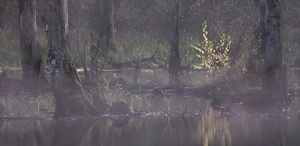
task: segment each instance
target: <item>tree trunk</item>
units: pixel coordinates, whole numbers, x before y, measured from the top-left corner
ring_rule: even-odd
[[[41,64],[41,57],[39,49],[40,49],[39,46],[37,34],[36,12],[36,0],[19,0],[19,12],[20,34],[20,45],[22,56],[22,61],[21,61],[23,73],[23,79],[37,80],[40,74]]]
[[[250,75],[255,75],[259,74],[259,66],[258,61],[262,61],[264,57],[263,56],[266,46],[266,22],[267,12],[268,8],[267,7],[266,2],[265,2],[258,0],[254,0],[254,22],[255,20],[254,27],[254,33],[253,44],[253,49],[249,51],[249,57],[247,61],[247,74]]]
[[[90,72],[92,81],[94,85],[92,88],[92,96],[94,104],[95,105],[98,107],[101,107],[105,109],[107,106],[106,102],[107,103],[105,98],[101,96],[100,90],[99,86],[100,87],[98,80],[99,76],[98,61],[98,52],[99,52],[97,48],[94,44],[92,44],[90,49],[91,59],[91,70]]]
[[[79,116],[87,116],[93,112],[99,112],[94,107],[89,104],[83,96],[83,91],[80,78],[74,66],[70,61],[69,50],[67,43],[68,27],[67,0],[48,0],[46,11],[46,17],[45,19],[47,36],[49,49],[47,61],[51,78],[50,81],[53,92],[55,98],[56,106],[54,117]]]
[[[263,51],[263,57],[264,61],[263,66],[263,74],[262,78],[263,86],[263,90],[265,91],[274,98],[279,99],[277,98],[283,99],[286,94],[286,72],[284,68],[282,56],[282,52],[281,31],[281,12],[282,14],[281,5],[281,0],[264,0],[260,1],[262,6],[264,4],[267,9],[264,19],[265,27],[266,36],[261,40],[264,40],[265,45],[265,49]]]
[[[171,25],[170,45],[170,49],[169,64],[169,84],[171,85],[175,85],[179,84],[180,80],[179,82],[180,61],[179,46],[178,28],[179,18],[179,0],[174,0],[174,8]]]
[[[80,36],[81,32],[80,33],[81,27],[81,11],[80,7],[81,3],[81,0],[77,0],[77,36],[76,45],[77,51],[79,56],[84,70],[84,74],[85,80],[90,80],[87,67],[86,60],[86,54],[85,49],[84,47],[83,54],[80,50],[80,44],[81,40]]]
[[[267,0],[254,0],[255,12],[255,16],[254,18],[256,19],[255,22],[254,35],[255,33],[254,43],[254,47],[257,48],[256,52],[258,52],[260,54],[262,54],[261,58],[263,58],[263,54],[264,54],[266,47],[266,20],[268,7],[266,1]]]
[[[133,75],[132,73],[133,79],[132,80],[133,84],[138,84],[138,78],[140,70],[140,61],[134,61],[134,66]]]
[[[114,0],[100,0],[100,39],[98,45],[103,54],[101,55],[106,58],[104,59],[110,59],[108,58],[109,54],[109,51],[111,51],[115,52],[116,50],[114,35],[114,28],[115,30],[114,23]]]

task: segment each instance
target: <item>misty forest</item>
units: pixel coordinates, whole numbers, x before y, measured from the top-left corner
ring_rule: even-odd
[[[152,146],[267,146],[300,146],[300,94],[300,9],[300,1],[296,0],[285,1],[281,0],[0,0],[0,145],[7,146]]]

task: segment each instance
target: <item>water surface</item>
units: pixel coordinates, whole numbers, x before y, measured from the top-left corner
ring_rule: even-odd
[[[170,110],[174,110],[182,108],[184,100],[189,103],[187,113],[193,114],[197,112],[198,107],[202,107],[202,117],[194,117],[186,116],[185,118],[179,117],[172,117],[158,116],[155,114],[146,115],[138,117],[103,117],[84,119],[73,119],[55,120],[51,119],[33,120],[0,121],[0,145],[3,146],[300,146],[300,122],[298,115],[300,115],[300,105],[295,101],[291,105],[286,115],[289,118],[274,118],[265,114],[261,114],[258,112],[253,112],[255,109],[235,104],[229,105],[240,115],[228,117],[223,116],[218,113],[213,111],[208,102],[202,99],[175,99],[169,104],[174,104]],[[158,109],[160,101],[152,101],[157,103]]]

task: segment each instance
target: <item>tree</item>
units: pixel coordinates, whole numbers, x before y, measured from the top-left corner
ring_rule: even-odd
[[[23,73],[23,79],[36,79],[40,76],[41,60],[40,50],[37,33],[36,12],[36,0],[19,0],[19,13],[20,35],[20,45],[22,57],[22,61],[21,61]]]
[[[261,0],[254,0],[254,21],[255,19],[254,27],[254,31],[253,48],[255,49],[250,50],[249,56],[247,62],[247,70],[248,74],[256,74],[257,72],[256,67],[257,69],[257,65],[256,61],[260,61],[263,60],[263,56],[266,46],[266,23],[265,21],[267,13],[267,5],[266,5],[259,1]]]
[[[86,59],[86,54],[85,47],[82,52],[80,51],[81,33],[81,9],[80,4],[81,6],[81,0],[77,0],[77,33],[76,44],[77,52],[80,58],[84,71],[85,80],[90,80],[89,77],[87,66]]]
[[[283,64],[281,34],[281,14],[282,16],[281,0],[262,0],[258,1],[255,1],[256,6],[258,6],[260,10],[260,23],[258,28],[257,37],[260,42],[259,48],[260,47],[262,53],[262,57],[264,61],[263,64],[263,73],[262,78],[263,90],[274,98],[284,98],[286,91],[286,68]]]
[[[100,22],[100,39],[98,43],[98,47],[102,52],[104,54],[102,54],[107,60],[109,51],[116,51],[115,41],[114,36],[114,28],[115,30],[114,21],[114,0],[99,0],[100,4],[100,19],[99,24]]]
[[[179,0],[174,0],[174,8],[172,18],[171,26],[170,43],[170,47],[169,66],[169,84],[173,84],[172,85],[180,83],[179,82],[180,63],[179,44],[178,30],[179,16]]]
[[[46,31],[47,35],[49,51],[48,52],[48,58],[47,62],[51,78],[50,83],[55,99],[56,104],[54,117],[77,116],[87,116],[90,114],[97,114],[101,112],[93,106],[85,99],[84,94],[79,76],[74,66],[70,60],[69,49],[67,44],[68,26],[68,9],[67,0],[48,0],[47,3],[45,18]]]

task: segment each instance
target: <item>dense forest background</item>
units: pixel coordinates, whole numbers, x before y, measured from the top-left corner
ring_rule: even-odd
[[[180,2],[179,37],[179,45],[181,56],[181,64],[184,66],[193,65],[199,62],[191,45],[195,45],[199,42],[203,41],[202,31],[204,22],[206,22],[208,35],[209,40],[219,40],[223,34],[230,36],[232,42],[229,53],[231,62],[243,68],[246,66],[249,56],[254,55],[256,51],[253,46],[255,16],[253,1],[245,0],[185,0]],[[149,57],[158,49],[157,57],[161,59],[162,65],[168,59],[169,51],[170,24],[173,9],[172,0],[115,0],[114,9],[115,20],[114,31],[116,45],[118,51],[114,55],[115,60],[122,61],[131,60]],[[83,54],[83,50],[88,51],[92,43],[96,44],[99,36],[99,25],[100,21],[99,14],[99,1],[95,0],[69,0],[69,26],[72,60],[78,68],[82,65],[79,54]],[[0,0],[0,67],[20,67],[20,63],[21,57],[19,39],[18,0]],[[283,43],[283,51],[285,64],[294,64],[295,60],[299,55],[299,48],[300,41],[299,37],[300,11],[299,7],[300,1],[295,0],[283,3],[282,33]],[[44,14],[44,0],[39,0],[37,3],[37,16],[38,34],[43,54],[45,59],[47,52],[47,41],[45,33],[45,27],[40,17]],[[91,43],[91,31],[95,41]],[[86,53],[88,59],[90,53]]]
[[[131,68],[132,74],[129,83],[134,86],[139,84],[138,79],[140,68],[153,69],[153,77],[161,81],[152,85],[162,85],[162,80],[168,78],[169,85],[192,85],[195,79],[199,80],[201,75],[206,80],[195,83],[207,84],[210,95],[216,95],[224,81],[231,85],[236,81],[248,86],[249,81],[259,81],[252,86],[262,86],[267,96],[283,103],[288,101],[287,94],[289,65],[299,65],[299,32],[298,7],[300,3],[296,0],[287,2],[279,0],[183,0],[85,0],[46,0],[34,1],[0,0],[0,65],[2,76],[6,77],[5,69],[10,68],[22,68],[24,80],[33,79],[33,93],[38,93],[39,79],[44,79],[48,81],[55,98],[56,106],[55,117],[62,117],[66,115],[98,115],[107,109],[107,97],[101,94],[102,86],[106,79],[99,79],[102,69],[114,69]],[[78,67],[83,67],[86,84],[88,83],[92,85],[88,90],[94,100],[88,101],[79,75],[77,71]],[[190,78],[191,84],[182,83],[180,78],[188,74],[195,74],[191,70],[200,69],[198,76],[196,74]],[[112,73],[108,82],[118,84],[121,79],[127,84],[124,78]],[[167,76],[157,78],[156,68],[162,69]],[[238,85],[230,87],[238,90]]]

